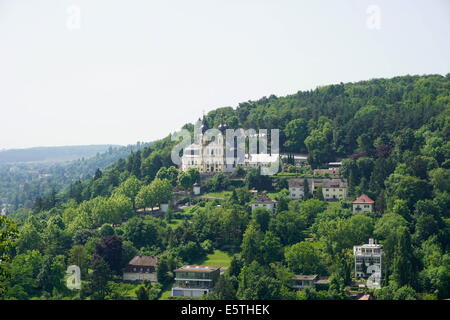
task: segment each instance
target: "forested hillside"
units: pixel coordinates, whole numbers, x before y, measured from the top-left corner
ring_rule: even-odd
[[[371,291],[377,299],[441,299],[450,297],[450,74],[446,75],[408,76],[326,86],[284,97],[272,96],[239,104],[238,108],[225,107],[209,112],[205,119],[211,127],[224,123],[233,128],[280,129],[282,151],[294,153],[308,153],[312,168],[319,168],[336,159],[343,159],[342,175],[348,179],[350,200],[364,192],[376,201],[376,210],[368,214],[352,214],[350,201],[326,203],[320,199],[291,200],[280,176],[266,177],[253,170],[232,177],[219,173],[203,185],[210,196],[182,200],[191,204],[188,208],[162,215],[155,214],[151,209],[171,198],[173,188],[187,191],[198,178],[198,171],[182,172],[171,166],[170,153],[175,143],[168,137],[130,155],[104,170],[97,170],[93,177],[72,184],[65,193],[37,199],[32,210],[20,210],[1,220],[0,249],[4,263],[1,270],[0,296],[13,299],[157,299],[173,282],[173,269],[187,263],[202,263],[219,250],[231,256],[231,262],[213,292],[204,297],[212,299],[349,299],[354,283],[352,247],[367,242],[368,237],[375,237],[384,245],[386,270],[382,289]],[[121,281],[121,270],[135,254],[159,255],[158,284],[126,284]],[[330,277],[329,289],[291,291],[293,274],[314,274]],[[263,209],[250,212],[251,188],[265,191],[278,202],[276,212]],[[63,283],[65,268],[72,263],[81,267],[84,282],[81,291],[69,291]]]
[[[149,145],[148,143],[137,143],[139,144],[122,147],[105,146],[101,148],[97,146],[84,148],[84,147],[77,148],[71,147],[56,148],[57,155],[51,153],[46,156],[37,155],[29,149],[26,150],[32,154],[28,159],[40,159],[47,158],[52,160],[48,162],[27,162],[23,156],[13,158],[20,162],[14,163],[0,163],[0,205],[8,206],[10,210],[15,210],[21,207],[31,208],[38,197],[54,196],[72,183],[77,181],[81,181],[93,176],[97,169],[103,169],[114,163],[120,159],[124,159],[134,150],[139,150]],[[69,161],[60,161],[63,153],[67,153],[63,150],[69,150],[70,157],[78,156],[75,160]],[[53,148],[44,148],[40,151],[52,150]],[[94,152],[101,150],[105,152]],[[80,156],[83,153],[86,157]]]

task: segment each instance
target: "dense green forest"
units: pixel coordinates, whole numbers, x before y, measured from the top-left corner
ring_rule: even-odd
[[[53,196],[66,188],[72,183],[92,177],[97,169],[103,169],[114,163],[120,159],[124,159],[134,150],[139,150],[149,145],[148,143],[141,143],[139,142],[135,145],[131,145],[123,147],[103,146],[71,147],[39,148],[39,152],[35,153],[35,148],[22,150],[26,154],[15,154],[14,159],[18,162],[10,163],[0,163],[0,205],[8,207],[9,211],[14,211],[22,207],[27,208],[31,208],[37,198],[44,197]],[[70,154],[71,159],[74,155],[76,160],[66,161],[60,161],[65,154]],[[49,161],[28,162],[32,159],[42,159],[45,157]],[[50,150],[49,155],[43,157],[40,152]],[[1,155],[7,152],[0,152]]]
[[[180,201],[192,204],[179,211],[158,215],[149,210],[173,197],[173,188],[185,190],[200,179],[197,171],[182,172],[172,166],[170,152],[175,143],[169,136],[118,161],[105,170],[96,170],[94,176],[71,184],[64,192],[35,199],[32,209],[21,208],[7,217],[0,217],[0,297],[8,299],[158,299],[172,285],[174,268],[186,263],[200,263],[218,249],[232,257],[228,268],[206,299],[349,299],[354,280],[352,248],[374,237],[384,245],[386,269],[382,288],[371,292],[378,299],[441,299],[450,297],[450,75],[407,76],[325,86],[284,97],[271,96],[239,104],[236,108],[227,107],[214,110],[205,115],[210,127],[224,123],[233,128],[280,129],[282,151],[290,153],[308,153],[311,169],[325,167],[326,162],[343,159],[341,174],[348,179],[350,200],[364,192],[376,200],[376,211],[368,214],[352,214],[350,201],[328,203],[318,198],[291,200],[286,189],[286,182],[278,175],[272,177],[262,176],[255,169],[231,177],[220,172],[203,184],[212,197],[197,197]],[[121,270],[135,254],[157,255],[161,258],[158,267],[158,284],[129,284],[121,282]],[[293,274],[315,274],[331,277],[328,290],[291,290]],[[253,197],[249,190],[256,187],[278,201],[276,212],[248,209]],[[65,287],[65,269],[72,264],[80,266],[83,280],[81,291],[71,291]],[[184,128],[193,129],[193,124],[186,124]]]

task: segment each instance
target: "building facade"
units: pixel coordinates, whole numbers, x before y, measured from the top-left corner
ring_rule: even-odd
[[[206,133],[209,129],[204,119],[203,123],[198,133],[198,141],[185,148],[181,160],[181,170],[186,171],[191,168],[198,169],[200,173],[212,173],[219,172],[232,173],[236,171],[239,166],[248,169],[262,167],[268,167],[279,163],[279,154],[251,153],[244,154],[241,160],[237,153],[237,145],[227,146],[226,135],[227,125],[220,125],[213,136],[208,136]]]
[[[293,285],[292,283],[292,288],[296,290],[300,290],[308,288],[312,288],[320,290],[327,290],[328,288],[329,282],[329,278],[327,277],[320,277],[317,275],[295,275],[292,279]]]
[[[219,126],[218,134],[209,138],[205,133],[208,129],[205,124],[201,128],[201,132],[199,135],[199,143],[194,143],[184,149],[183,155],[181,159],[181,168],[184,172],[191,168],[197,169],[202,173],[227,172],[233,172],[238,164],[235,158],[227,162],[226,141],[225,136],[226,126]]]
[[[252,203],[252,213],[255,209],[260,208],[265,208],[271,211],[274,211],[276,206],[277,201],[270,198],[264,193],[258,195],[254,201]]]
[[[173,271],[175,274],[175,282],[172,291],[172,296],[177,297],[199,297],[213,290],[216,283],[220,276],[220,267],[214,266],[186,265]]]
[[[364,194],[363,194],[356,198],[356,199],[353,203],[353,214],[357,213],[372,212],[374,211],[374,200],[373,200],[368,196]]]
[[[153,256],[135,256],[128,264],[125,268],[123,272],[123,281],[130,281],[134,282],[147,280],[153,282],[157,282],[156,268],[159,261],[157,257]]]
[[[313,185],[313,181],[312,179],[300,178],[295,178],[293,179],[289,179],[288,182],[289,194],[291,198],[295,200],[302,199],[305,197],[305,179],[307,184],[308,182],[309,191],[312,195],[314,190]]]
[[[370,285],[374,288],[380,287],[384,272],[384,264],[383,260],[384,256],[383,247],[381,244],[377,244],[374,239],[369,239],[369,243],[358,246],[354,246],[353,249],[355,269],[355,277],[357,278],[369,280],[371,281]]]
[[[310,194],[316,198],[321,191],[325,201],[330,201],[347,200],[347,192],[348,188],[346,179],[342,179],[338,178],[337,179],[321,178],[293,178],[288,180],[288,184],[290,197],[295,200],[299,199],[303,199],[305,195],[305,180],[307,181]]]
[[[293,283],[292,287],[293,289],[297,289],[314,288],[315,286],[315,282],[318,278],[318,276],[316,275],[295,275],[293,278]]]
[[[346,180],[344,179],[324,179],[322,186],[322,191],[323,197],[325,201],[332,201],[347,200],[348,185]]]

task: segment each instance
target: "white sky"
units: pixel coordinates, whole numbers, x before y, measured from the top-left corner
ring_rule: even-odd
[[[224,106],[235,106],[240,102],[272,94],[283,95],[314,88],[319,85],[409,74],[449,73],[450,69],[450,2],[446,0],[401,1],[331,0],[327,1],[273,0],[125,0],[0,0],[0,149],[39,146],[91,144],[126,144],[162,138],[185,123],[194,121],[205,111]],[[367,28],[368,5],[378,5],[381,11],[381,29]],[[67,28],[68,8],[73,5],[80,9],[80,29]]]

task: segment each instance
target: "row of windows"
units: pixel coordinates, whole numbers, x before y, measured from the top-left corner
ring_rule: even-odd
[[[381,252],[381,250],[379,249],[371,249],[359,248],[361,249],[357,250],[358,253],[375,254],[380,254]]]
[[[369,265],[372,264],[377,263],[377,264],[381,263],[381,258],[379,257],[360,257],[356,257],[355,259],[356,263],[360,263],[364,262]]]
[[[336,195],[330,196],[328,193],[327,195],[326,193],[325,198],[336,198]],[[338,196],[337,194],[337,197],[342,198],[345,196],[343,194],[339,194]]]
[[[295,193],[291,193],[291,197],[295,197],[298,195]],[[301,197],[305,194],[303,193],[299,193],[298,196]]]

